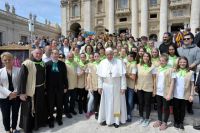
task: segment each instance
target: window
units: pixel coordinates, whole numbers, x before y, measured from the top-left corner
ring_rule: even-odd
[[[96,11],[99,13],[103,12],[103,4],[102,0],[99,0],[97,6],[98,10]]]
[[[3,36],[1,31],[0,34],[0,45],[1,45],[3,41],[3,37],[1,36]]]
[[[128,8],[128,0],[118,0],[118,8],[121,9]]]
[[[21,36],[21,40],[20,41],[24,43],[27,43],[28,41],[28,40],[27,36]]]
[[[120,18],[119,21],[122,22],[126,22],[127,20],[127,18]]]
[[[150,6],[153,6],[157,5],[157,0],[150,0]]]
[[[73,4],[72,11],[72,15],[73,17],[80,16],[80,10],[78,5],[76,3],[74,6]]]
[[[157,14],[150,14],[150,18],[157,18]]]
[[[183,10],[174,10],[173,13],[174,18],[175,17],[179,16],[183,16]]]

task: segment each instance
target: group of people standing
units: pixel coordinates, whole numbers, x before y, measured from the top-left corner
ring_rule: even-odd
[[[95,40],[88,37],[83,41],[81,36],[70,43],[69,38],[64,38],[62,46],[58,47],[55,40],[52,40],[51,44],[45,47],[44,51],[36,46],[32,52],[31,57],[23,62],[21,68],[13,67],[13,55],[8,52],[1,53],[1,60],[5,67],[0,69],[0,100],[3,122],[6,132],[11,133],[19,133],[16,129],[19,109],[21,103],[21,111],[19,127],[23,129],[25,133],[30,133],[48,124],[50,128],[54,128],[54,120],[60,125],[63,125],[62,117],[64,113],[67,118],[72,118],[72,114],[76,115],[75,103],[78,102],[78,113],[81,114],[85,113],[86,118],[89,119],[91,115],[95,114],[95,117],[101,125],[113,125],[117,128],[122,124],[132,121],[132,111],[135,104],[138,104],[140,118],[138,123],[145,127],[149,125],[150,121],[152,98],[156,99],[158,116],[158,120],[154,122],[153,127],[165,130],[168,126],[167,124],[170,113],[169,105],[173,105],[174,127],[180,129],[184,130],[185,107],[188,106],[188,113],[193,113],[191,101],[192,102],[194,97],[196,70],[197,66],[200,62],[200,49],[193,43],[194,37],[192,33],[186,33],[184,36],[184,45],[178,48],[171,40],[170,33],[165,33],[163,37],[163,42],[160,46],[156,46],[154,41],[143,36],[137,45],[132,36],[128,37],[123,34],[116,38],[111,35],[106,40],[100,36]],[[12,124],[10,127],[10,115],[12,111]],[[200,84],[196,84],[196,86],[200,86]]]

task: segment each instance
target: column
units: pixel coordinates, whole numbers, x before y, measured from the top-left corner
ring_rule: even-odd
[[[114,9],[115,11],[114,6],[114,0],[109,0],[108,3],[109,4],[108,11],[108,17],[109,21],[108,19],[108,25],[109,33],[112,34],[115,32],[114,27]]]
[[[167,28],[167,24],[168,16],[167,11],[168,13],[168,0],[161,0],[160,3],[160,29],[159,27],[160,31],[159,36],[159,40],[162,41],[163,34],[168,31]]]
[[[68,26],[67,27],[68,23],[67,25],[68,19],[67,21],[68,16],[67,11],[67,4],[68,3],[65,2],[61,3],[61,34],[65,36],[66,38],[67,34]]]
[[[168,24],[168,32],[171,32],[171,28],[172,24],[170,24],[172,23]]]
[[[84,30],[87,31],[91,31],[91,0],[84,0]]]
[[[194,35],[195,31],[195,29],[199,27],[200,25],[200,7],[199,9],[200,4],[200,0],[192,0],[191,10],[191,14],[190,23],[191,31]]]
[[[131,3],[132,17],[132,26],[131,31],[132,35],[134,38],[138,38],[138,0],[132,0]]]
[[[139,36],[148,36],[148,0],[141,0],[141,35]]]

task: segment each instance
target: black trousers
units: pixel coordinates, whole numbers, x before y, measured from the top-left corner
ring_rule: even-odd
[[[67,114],[74,111],[75,106],[76,94],[75,90],[68,90],[67,93],[64,94],[64,113]]]
[[[2,114],[3,124],[6,131],[10,131],[10,128],[15,129],[16,129],[18,118],[19,106],[20,108],[20,102],[19,98],[18,98],[11,100],[10,101],[7,97],[7,99],[0,99],[0,105]],[[10,121],[11,111],[12,113],[12,124],[10,127]]]
[[[160,121],[164,121],[166,124],[168,121],[168,120],[170,113],[169,107],[170,103],[170,101],[166,101],[165,97],[164,99],[163,96],[156,95],[157,105],[158,119]],[[164,119],[162,119],[162,114],[164,108]]]
[[[62,91],[58,92],[53,92],[49,91],[51,92],[47,92],[48,102],[49,116],[51,121],[52,120],[53,122],[54,118],[53,116],[54,112],[54,107],[56,107],[56,119],[58,120],[62,120],[63,108],[63,101],[64,91],[60,92]]]
[[[99,91],[95,91],[93,92],[94,98],[94,112],[99,112],[99,108],[101,95],[97,92]]]
[[[77,88],[77,92],[78,102],[78,107],[79,111],[84,111],[86,114],[87,110],[87,99],[88,91],[85,90],[85,88]]]
[[[142,90],[138,90],[137,93],[138,97],[139,109],[139,113],[140,117],[143,117],[144,108],[146,113],[145,119],[149,119],[150,114],[151,110],[151,106],[152,92],[146,92]]]
[[[179,124],[183,124],[184,119],[185,115],[185,111],[186,101],[187,100],[174,98],[173,101],[174,104],[173,109],[174,113],[173,111],[174,115],[174,123]]]

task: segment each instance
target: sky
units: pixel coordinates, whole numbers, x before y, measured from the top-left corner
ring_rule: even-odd
[[[0,0],[0,9],[5,10],[5,3],[8,2],[11,8],[13,4],[14,5],[16,14],[24,17],[29,18],[29,13],[31,12],[34,16],[34,14],[37,15],[37,21],[44,23],[45,23],[45,19],[49,20],[52,23],[56,23],[61,24],[61,15],[60,0]]]

